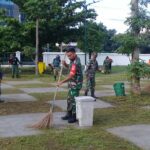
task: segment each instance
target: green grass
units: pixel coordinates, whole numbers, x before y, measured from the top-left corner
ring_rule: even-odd
[[[33,96],[38,100],[44,101],[48,101],[53,100],[54,94],[56,93],[51,92],[49,93],[30,93],[31,96]],[[62,100],[67,98],[67,92],[60,92],[59,93],[58,92],[56,96],[56,100],[59,99],[57,100]]]
[[[107,132],[106,129],[114,127],[129,125],[142,124],[150,124],[150,109],[145,109],[142,107],[150,105],[150,94],[149,90],[145,90],[141,96],[130,95],[119,97],[114,96],[104,97],[101,98],[103,101],[111,103],[114,107],[110,108],[96,109],[94,111],[94,126],[90,128],[84,129],[78,129],[71,127],[67,127],[59,129],[52,128],[45,130],[44,134],[32,136],[21,137],[0,139],[0,150],[141,150],[133,144],[123,139],[113,135]],[[44,103],[49,100],[53,100],[54,93],[33,93],[29,95],[36,97],[38,101],[34,102],[12,103],[8,103],[0,104],[0,115],[28,113],[35,112],[47,112],[49,108],[49,104]],[[96,79],[97,89],[103,89],[101,85],[112,85],[116,82],[121,81],[123,82],[128,80],[127,79],[125,72],[126,67],[113,67],[112,73],[107,75],[100,73],[96,73]],[[31,80],[35,79],[42,82],[41,84],[19,85],[15,86],[15,89],[11,89],[8,93],[19,93],[19,87],[47,87],[47,85],[51,86],[51,83],[55,83],[52,76],[48,74],[36,77],[33,74],[31,75],[26,74],[21,76],[17,81],[22,81]],[[56,99],[67,99],[67,92],[59,92]],[[142,82],[142,86],[148,86],[149,80]],[[5,77],[4,81],[12,80],[9,75]],[[58,108],[55,108],[55,111],[62,111]]]
[[[53,129],[46,131],[44,135],[33,136],[27,137],[16,138],[1,140],[0,141],[1,142],[0,149],[5,150],[29,150],[27,149],[34,150],[114,150],[139,150],[139,149],[130,143],[127,142],[122,139],[119,139],[112,135],[108,133],[102,128],[100,128],[96,126],[90,129],[77,129],[69,128],[61,130],[59,129]]]

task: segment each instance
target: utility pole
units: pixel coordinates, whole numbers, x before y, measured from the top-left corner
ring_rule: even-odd
[[[84,45],[85,59],[85,64],[86,66],[87,58],[87,53],[88,45],[87,32],[88,28],[87,30],[87,19],[86,21],[87,15],[87,7],[93,4],[100,2],[99,0],[97,1],[93,0],[93,2],[86,4],[86,0],[85,0],[83,6],[85,12],[84,17]]]

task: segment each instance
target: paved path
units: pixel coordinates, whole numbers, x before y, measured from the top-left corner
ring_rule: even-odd
[[[3,94],[1,95],[1,99],[5,101],[6,102],[19,102],[32,101],[36,101],[36,98],[27,94],[23,93],[24,94]]]
[[[43,113],[35,113],[33,114],[26,114],[14,115],[0,116],[0,137],[4,137],[25,136],[30,135],[41,134],[45,132],[36,129],[28,128],[27,129],[27,125],[30,125],[41,120],[45,114]],[[107,131],[115,135],[125,139],[131,142],[140,147],[144,150],[150,150],[150,125],[140,124],[138,125],[124,126],[107,129]],[[51,88],[22,88],[20,89],[24,92],[23,93],[17,94],[2,94],[2,99],[4,99],[7,103],[7,101],[11,102],[16,101],[30,101],[37,100],[32,97],[32,96],[28,95],[28,93],[38,93],[49,92],[53,92],[57,89],[53,87]],[[55,128],[64,128],[70,126],[66,121],[61,120],[61,116],[63,116],[65,112],[56,112],[58,113],[53,113],[54,115],[54,120],[53,124]],[[5,83],[2,83],[2,88],[5,89],[9,88],[13,88],[13,86],[21,84],[28,84],[33,83],[37,84],[42,83],[42,82],[34,80],[32,81],[9,81]],[[109,89],[110,90],[96,91],[95,95],[99,97],[115,95],[114,91],[112,89],[112,85],[105,85],[104,87]],[[95,108],[105,108],[114,107],[114,106],[99,99],[95,102],[94,107]],[[56,100],[54,104],[66,111],[66,100]],[[71,126],[73,126],[78,128],[78,124],[76,123]],[[62,88],[58,89],[61,91],[66,91],[66,89]],[[149,109],[150,106],[149,106],[144,109]]]
[[[15,88],[13,86],[8,84],[2,83],[1,84],[1,88],[4,89]]]
[[[109,103],[105,102],[101,100],[97,100],[95,101],[94,102],[94,108],[104,108],[115,107]],[[65,100],[57,100],[55,101],[54,101],[54,105],[59,107],[63,110],[66,111],[67,105],[67,101]],[[50,103],[52,104],[53,102],[51,101]]]
[[[48,88],[21,88],[19,89],[27,93],[41,93],[54,92],[56,91],[56,88],[55,87],[52,87]],[[67,91],[67,89],[61,88],[60,89],[59,87],[58,92]]]
[[[36,80],[29,80],[25,81],[7,81],[4,83],[11,85],[22,85],[20,84],[24,85],[25,83],[25,85],[30,84],[38,84],[43,83],[43,82]]]
[[[111,96],[115,96],[115,95],[114,91],[110,90],[101,90],[99,91],[95,91],[95,95],[98,97]]]
[[[32,113],[30,114],[26,114],[14,115],[0,116],[0,137],[10,137],[25,136],[39,134],[43,133],[43,132],[37,129],[27,127],[34,124],[40,121],[46,114],[44,113]],[[61,116],[65,115],[64,114],[63,112],[56,112],[58,113],[53,113],[53,127],[58,128],[64,128],[68,126],[69,126],[70,125],[66,121],[61,120]],[[72,126],[77,126],[76,122],[75,124],[70,124]]]
[[[107,129],[107,131],[111,133],[127,140],[142,148],[144,150],[150,150],[150,125],[140,124],[141,125],[137,125],[125,126],[119,127]]]

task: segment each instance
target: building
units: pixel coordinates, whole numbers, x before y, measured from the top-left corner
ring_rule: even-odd
[[[7,10],[6,15],[12,17],[13,17],[21,21],[21,16],[19,11],[19,7],[15,4],[9,0],[0,0],[0,8],[6,9]]]

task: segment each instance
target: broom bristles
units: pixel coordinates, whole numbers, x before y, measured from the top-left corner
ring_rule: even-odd
[[[50,128],[52,126],[53,114],[51,111],[49,112],[44,116],[46,117],[44,117],[38,122],[32,125],[30,125],[27,127],[40,129],[44,128],[42,129],[46,128]]]
[[[30,126],[27,127],[40,129],[44,128],[48,128],[52,127],[53,117],[53,112],[52,114],[54,105],[54,100],[56,99],[56,95],[58,91],[58,87],[57,85],[56,91],[54,95],[54,97],[52,107],[45,117],[40,121]],[[60,72],[58,80],[59,83],[60,80],[60,76],[61,78],[62,72],[63,67],[62,65]],[[66,54],[64,55],[64,59],[65,61]]]

